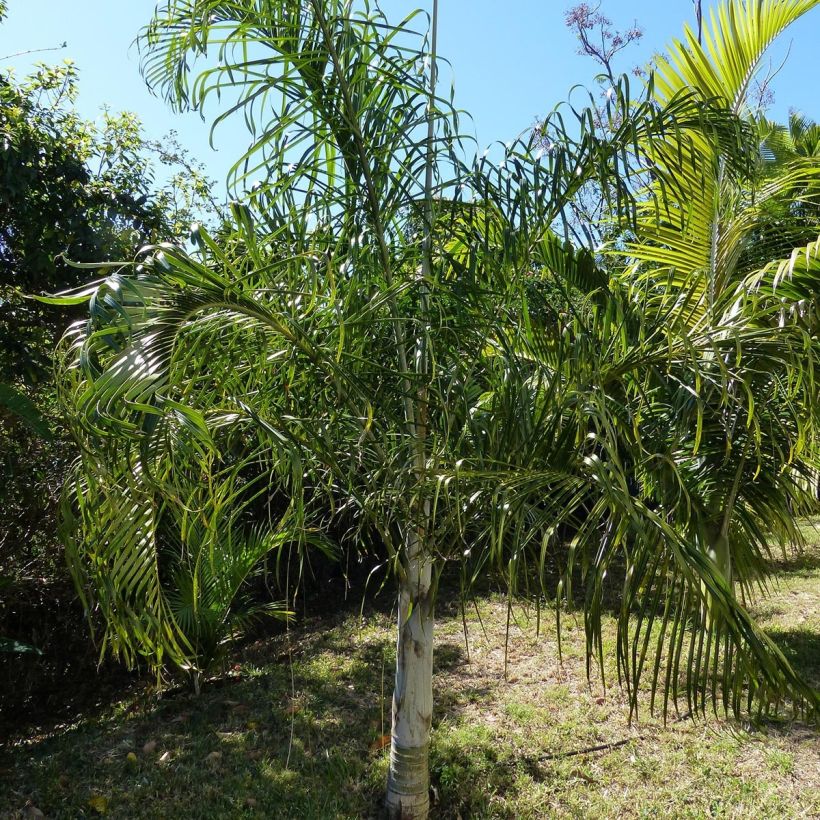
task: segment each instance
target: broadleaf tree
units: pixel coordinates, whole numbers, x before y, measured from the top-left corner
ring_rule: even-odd
[[[130,258],[143,244],[188,236],[194,212],[200,221],[219,224],[219,206],[211,192],[211,183],[171,135],[158,141],[148,139],[136,115],[105,108],[91,121],[80,115],[76,105],[82,82],[76,65],[69,60],[35,64],[19,71],[12,66],[28,64],[33,52],[22,42],[4,57],[0,77],[0,567],[6,586],[0,598],[0,632],[43,651],[44,659],[5,654],[0,661],[0,678],[7,682],[9,713],[61,682],[67,668],[78,669],[87,660],[88,636],[75,628],[83,613],[75,604],[57,531],[59,501],[64,478],[78,453],[58,408],[52,358],[55,345],[72,320],[82,315],[84,305],[69,311],[37,303],[29,295],[62,290],[86,282],[90,273],[74,264]],[[5,4],[0,4],[0,25],[4,25]]]

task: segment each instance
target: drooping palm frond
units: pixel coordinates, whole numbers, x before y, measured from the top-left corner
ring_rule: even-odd
[[[150,496],[124,473],[108,484],[86,464],[82,470],[78,464],[69,477],[63,492],[61,533],[70,570],[87,612],[98,607],[105,620],[105,631],[101,645],[101,655],[109,651],[131,667],[144,658],[153,669],[160,669],[165,661],[177,662],[191,655],[191,645],[180,635],[163,594],[155,542],[156,533],[153,507]]]
[[[492,565],[513,584],[525,569],[563,561],[562,540],[571,534],[572,544],[561,590],[571,603],[574,572],[580,572],[590,656],[600,653],[603,599],[622,598],[619,616],[621,672],[637,708],[641,680],[648,678],[653,699],[662,692],[663,711],[684,696],[695,713],[716,700],[729,711],[742,712],[752,697],[766,709],[782,685],[816,705],[816,695],[797,678],[772,642],[757,628],[735,598],[736,588],[746,597],[765,583],[772,534],[794,542],[800,538],[793,516],[811,500],[799,483],[800,471],[817,464],[806,437],[818,422],[804,413],[817,386],[809,376],[803,384],[784,382],[783,375],[805,366],[807,334],[762,331],[742,318],[734,324],[692,332],[678,294],[661,301],[636,299],[641,289],[620,297],[616,285],[602,306],[577,303],[548,345],[537,335],[515,369],[506,352],[504,379],[482,399],[472,417],[474,447],[460,451],[459,467],[439,478],[450,489],[453,513],[467,521],[464,542],[469,548],[468,578],[482,575]],[[719,632],[720,640],[702,641],[703,630]]]
[[[740,310],[742,305],[751,304],[757,309],[761,303],[767,306],[773,321],[782,326],[796,324],[810,334],[816,336],[820,307],[820,238],[802,247],[795,247],[786,259],[774,259],[760,269],[749,273],[738,288],[736,300],[733,310]]]

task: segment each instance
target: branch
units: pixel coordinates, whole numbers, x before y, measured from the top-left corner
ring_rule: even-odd
[[[0,57],[0,60],[6,60],[37,53],[56,51],[67,48],[67,41],[65,41],[60,45],[58,46],[26,50],[7,55]]]

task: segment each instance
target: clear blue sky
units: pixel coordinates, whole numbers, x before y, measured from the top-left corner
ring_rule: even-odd
[[[576,42],[563,24],[563,15],[572,0],[441,0],[440,50],[453,64],[458,104],[473,114],[475,128],[481,145],[514,137],[566,96],[572,84],[589,83],[596,70],[592,62],[575,54]],[[139,74],[137,50],[130,45],[138,30],[149,20],[155,0],[9,0],[9,18],[0,28],[0,57],[28,49],[43,48],[67,42],[65,49],[28,58],[0,59],[0,66],[14,66],[19,74],[26,70],[34,58],[50,62],[70,57],[80,68],[80,111],[89,118],[96,117],[101,105],[134,111],[140,116],[150,137],[159,137],[171,129],[178,130],[182,143],[206,164],[212,176],[222,182],[231,163],[239,156],[247,138],[241,125],[216,133],[216,153],[208,145],[209,126],[196,115],[177,115],[148,93]],[[790,106],[820,120],[817,45],[820,33],[820,9],[816,9],[793,28],[771,57],[777,66],[791,44],[789,60],[775,81],[776,102],[770,114],[783,120]],[[621,70],[643,62],[682,30],[683,22],[692,18],[692,0],[603,0],[603,9],[618,27],[629,27],[636,19],[646,32],[642,44],[625,55]],[[382,8],[397,15],[430,0],[382,0]]]

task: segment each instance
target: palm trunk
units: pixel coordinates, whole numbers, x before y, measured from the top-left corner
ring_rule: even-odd
[[[432,589],[432,564],[425,555],[419,534],[411,533],[405,574],[400,583],[395,690],[393,695],[391,748],[386,805],[389,819],[400,820],[428,817],[429,809],[429,744],[432,715],[432,674],[434,621]]]
[[[434,617],[434,592],[432,588],[432,563],[429,538],[431,513],[429,500],[416,501],[417,520],[408,522],[403,571],[399,586],[396,676],[393,700],[390,765],[386,801],[387,812],[390,820],[411,820],[427,818],[429,813],[429,749],[433,702],[432,678]],[[423,320],[429,310],[428,287],[432,277],[433,190],[435,153],[435,106],[438,0],[433,0],[431,24],[431,63],[430,96],[428,108],[427,153],[424,184],[425,203],[420,295],[420,312]],[[424,488],[427,465],[427,443],[429,416],[427,383],[429,337],[422,321],[416,343],[415,369],[418,386],[412,413],[407,418],[414,451],[414,468],[420,487]]]
[[[709,550],[709,556],[715,563],[729,586],[733,587],[733,574],[731,556],[731,552],[728,534],[722,528],[714,537],[711,542]]]
[[[718,567],[729,586],[733,587],[733,573],[731,547],[729,538],[730,528],[734,507],[739,491],[746,463],[746,452],[744,448],[729,494],[725,501],[723,514],[720,526],[716,530],[711,539],[709,554]]]

